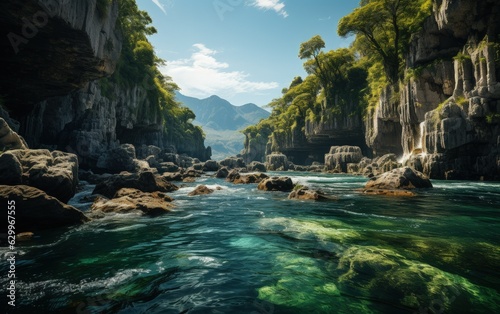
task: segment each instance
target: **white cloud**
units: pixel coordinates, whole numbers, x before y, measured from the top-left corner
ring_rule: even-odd
[[[254,1],[252,5],[260,9],[268,10],[272,9],[273,10],[284,17],[288,17],[288,14],[284,8],[285,8],[285,4],[279,0],[252,0]]]
[[[197,50],[187,59],[183,59],[167,62],[167,66],[162,68],[163,74],[170,76],[176,84],[178,84],[183,94],[194,97],[204,98],[215,94],[224,98],[231,98],[237,94],[252,93],[275,89],[279,87],[278,82],[256,82],[249,80],[249,74],[241,71],[230,71],[228,63],[218,61],[214,56],[218,52],[208,48],[203,44],[196,44],[192,46]]]
[[[162,10],[164,14],[168,14],[166,12],[165,6],[159,1],[161,0],[152,0],[152,2]]]

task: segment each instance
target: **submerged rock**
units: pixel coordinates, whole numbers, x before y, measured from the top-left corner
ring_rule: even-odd
[[[352,246],[343,253],[335,270],[339,275],[339,288],[343,293],[359,295],[398,307],[404,307],[410,310],[421,310],[433,309],[434,305],[438,306],[441,312],[451,313],[488,312],[484,307],[484,300],[490,300],[491,304],[498,302],[500,298],[494,290],[477,286],[462,277],[448,273],[430,265],[420,262],[407,259],[403,256],[391,250],[372,246]]]
[[[365,184],[365,191],[370,189],[379,190],[393,190],[402,189],[406,190],[410,189],[429,188],[433,188],[432,184],[428,178],[424,174],[413,169],[409,167],[401,167],[373,178]]]
[[[106,197],[110,198],[114,196],[116,192],[123,188],[130,188],[139,190],[145,192],[172,192],[178,190],[178,187],[169,182],[164,177],[156,176],[150,172],[143,172],[139,174],[125,174],[115,175],[96,185],[93,194],[100,194]]]
[[[286,177],[271,177],[273,178],[268,178],[259,183],[258,188],[259,190],[268,191],[279,191],[288,192],[294,189],[294,185],[291,179],[292,178]]]
[[[169,196],[161,192],[153,192],[151,193],[129,188],[123,188],[116,193],[112,199],[99,198],[94,201],[91,208],[93,212],[116,213],[127,213],[135,211],[141,211],[143,214],[151,216],[158,216],[169,212],[174,206],[170,203],[174,200]]]
[[[23,185],[10,186],[0,185],[0,200],[7,210],[7,204],[15,206],[15,221],[16,233],[25,232],[30,232],[73,225],[80,224],[89,220],[82,212],[75,208],[65,204],[54,197],[48,195],[43,191],[34,187]],[[0,222],[1,230],[7,230],[7,217]]]

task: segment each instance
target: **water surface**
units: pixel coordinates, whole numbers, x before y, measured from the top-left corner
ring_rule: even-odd
[[[34,240],[19,245],[16,313],[320,313],[500,313],[500,240],[499,235],[500,183],[433,181],[434,189],[421,191],[415,198],[393,198],[361,195],[356,190],[364,185],[366,178],[342,175],[287,173],[295,181],[337,196],[340,200],[331,202],[306,202],[287,200],[287,193],[258,191],[255,185],[233,185],[218,179],[206,177],[175,192],[175,211],[162,217],[150,218],[133,214],[108,216],[75,228],[40,233]],[[197,184],[224,188],[209,196],[187,197]],[[93,189],[90,185],[71,202],[88,211],[89,204],[78,201]],[[0,272],[6,274],[7,266],[3,258]],[[6,286],[6,276],[1,276],[0,285]],[[2,255],[8,250],[0,248]]]

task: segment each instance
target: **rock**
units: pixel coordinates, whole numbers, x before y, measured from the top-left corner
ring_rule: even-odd
[[[123,171],[133,172],[137,171],[136,155],[134,146],[130,144],[122,144],[121,146],[113,149],[109,150],[100,157],[97,163],[97,168],[110,173],[119,173]]]
[[[266,172],[267,170],[266,164],[254,161],[247,166],[247,168],[249,171]]]
[[[384,303],[389,303],[402,308],[406,308],[410,312],[418,312],[423,309],[432,308],[437,303],[442,312],[450,313],[491,312],[492,307],[487,310],[483,307],[478,311],[477,295],[490,294],[477,285],[464,278],[447,272],[419,260],[413,260],[390,249],[372,246],[359,246],[355,245],[350,247],[341,254],[336,271],[338,275],[338,284],[345,293],[358,295],[364,293]],[[492,298],[498,299],[497,294],[493,292]],[[434,248],[433,254],[439,254]],[[454,256],[452,252],[447,257]],[[459,300],[456,296],[460,296]]]
[[[218,162],[213,160],[207,160],[204,165],[203,170],[209,172],[215,172],[219,170],[219,166],[220,167]]]
[[[331,146],[329,154],[325,154],[325,165],[328,170],[334,170],[336,169],[342,172],[347,173],[347,165],[351,163],[359,163],[363,157],[362,152],[360,147],[354,146]]]
[[[23,173],[21,164],[15,155],[14,155],[7,152],[0,155],[0,184],[9,185],[18,185],[22,184],[22,179]]]
[[[287,192],[293,190],[294,186],[293,182],[292,181],[289,177],[271,177],[273,178],[268,178],[259,183],[258,188],[259,190],[268,191],[280,191]]]
[[[185,177],[182,181],[182,182],[187,183],[192,183],[196,182],[196,178],[192,177]]]
[[[159,159],[162,151],[159,147],[152,145],[140,145],[136,151],[136,153],[137,157],[141,159],[145,159],[149,156],[154,156],[155,159]]]
[[[227,169],[232,169],[241,168],[245,167],[245,163],[243,159],[244,158],[233,157],[229,157],[219,162],[220,166],[223,166],[229,168]]]
[[[173,207],[171,203],[174,200],[169,196],[162,192],[150,192],[152,193],[145,192],[135,189],[127,188],[123,188],[116,193],[112,199],[98,198],[95,200],[91,208],[92,212],[115,213],[127,213],[139,210],[144,214],[150,216],[158,216],[170,212]]]
[[[179,171],[180,170],[179,166],[178,166],[172,162],[161,162],[160,165],[159,169],[160,173],[166,173],[164,172],[174,173]]]
[[[14,156],[19,162],[22,168],[23,175],[22,180],[22,184],[35,187],[56,198],[65,203],[75,195],[78,184],[78,161],[76,155],[57,151],[51,152],[47,150],[13,150],[3,153],[8,155],[2,158],[8,158],[15,168],[15,162],[12,157],[7,157],[10,155]],[[13,176],[12,180],[18,181],[18,174],[13,168]],[[10,180],[2,181],[5,184]]]
[[[365,184],[365,191],[373,189],[378,190],[393,190],[402,189],[406,190],[410,189],[429,188],[433,188],[432,184],[428,178],[424,174],[413,169],[409,167],[403,167],[385,173],[379,176],[373,178]]]
[[[303,200],[312,200],[316,201],[325,200],[337,200],[337,198],[332,196],[325,195],[323,192],[316,190],[311,190],[307,187],[301,185],[298,189],[297,187],[289,194],[288,199]]]
[[[157,159],[154,155],[151,155],[147,157],[146,156],[145,161],[148,163],[149,167],[158,169],[159,168],[161,167],[160,164]]]
[[[212,189],[211,189],[204,185],[200,185],[196,187],[196,189],[189,193],[188,196],[192,196],[205,195],[211,194],[216,190]]]
[[[294,170],[298,172],[304,172],[308,171],[308,167],[299,165],[295,165]]]
[[[156,176],[150,172],[145,172],[138,174],[125,174],[115,175],[96,185],[93,194],[99,194],[109,198],[113,197],[117,191],[123,188],[130,188],[139,190],[143,192],[172,192],[178,190],[178,187],[168,182],[164,177]]]
[[[11,149],[27,149],[28,147],[26,143],[17,133],[12,130],[4,119],[0,117],[0,151],[3,151]]]
[[[161,177],[168,181],[183,181],[184,179],[184,174],[180,172],[175,172],[177,173],[164,173]]]
[[[204,167],[204,163],[195,163],[192,167],[194,170],[199,171],[203,171]]]
[[[193,158],[190,157],[186,155],[179,155],[178,158],[178,165],[183,168],[188,168],[193,166],[195,162],[194,162]]]
[[[266,158],[267,170],[272,171],[287,171],[288,169],[288,159],[286,155],[278,153],[272,153],[274,154],[267,155]]]
[[[8,186],[4,185],[0,185],[0,202],[5,205],[5,212],[7,212],[7,204],[14,202],[16,212],[15,216],[16,220],[15,225],[17,233],[24,232],[31,232],[48,229],[69,226],[83,223],[89,220],[82,212],[71,206],[65,204],[37,188],[24,185]],[[0,226],[3,230],[7,230],[7,218],[0,220]]]
[[[227,176],[227,181],[231,182],[235,184],[252,184],[259,183],[263,180],[269,178],[268,176],[262,173],[246,174],[241,174],[235,170],[234,170]]]
[[[220,169],[216,172],[216,175],[215,173],[216,178],[227,178],[229,174],[229,171],[227,167],[224,167]]]
[[[365,189],[361,191],[365,194],[370,195],[395,196],[393,197],[413,197],[417,195],[413,192],[406,190],[399,190],[379,189]]]

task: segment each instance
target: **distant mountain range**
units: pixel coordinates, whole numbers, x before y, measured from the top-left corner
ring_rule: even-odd
[[[269,117],[269,112],[252,103],[249,103],[242,106],[235,106],[226,100],[214,95],[204,99],[201,99],[190,97],[177,93],[176,96],[177,100],[189,108],[195,113],[196,117],[195,121],[199,123],[203,127],[208,127],[215,130],[239,130],[251,125],[258,123],[262,119]]]
[[[205,145],[212,147],[212,159],[219,160],[229,156],[238,154],[243,149],[244,135],[239,131],[250,125],[256,124],[262,119],[267,118],[271,113],[254,104],[250,103],[240,106],[233,105],[226,100],[214,95],[204,99],[200,99],[183,95],[180,93],[176,93],[176,99],[195,113],[196,117],[194,124],[202,127],[206,135]]]

